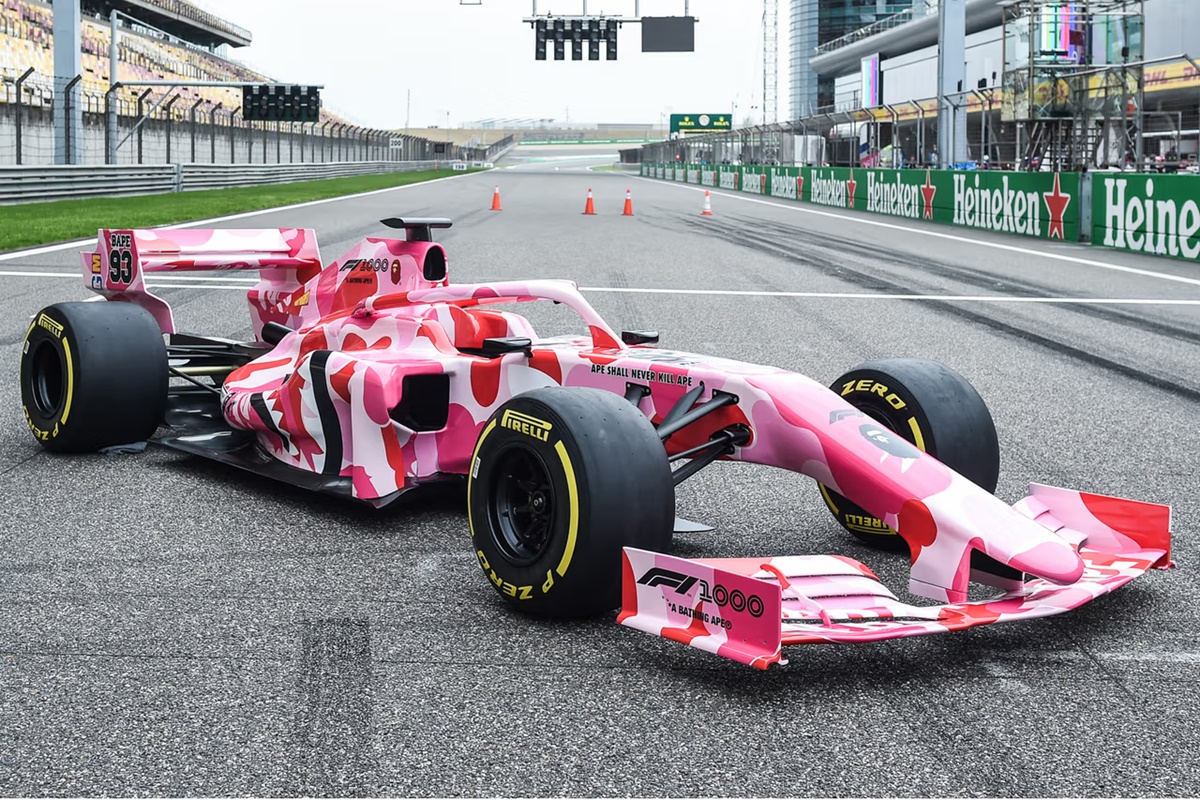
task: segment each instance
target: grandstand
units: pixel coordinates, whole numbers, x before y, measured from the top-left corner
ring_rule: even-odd
[[[211,46],[249,44],[251,33],[181,0],[123,0],[119,2],[87,2],[81,29],[83,74],[82,87],[84,112],[102,112],[104,95],[109,87],[110,22],[102,13],[114,7],[161,29],[167,36],[123,20],[118,46],[118,79],[125,81],[161,80],[271,82],[269,78],[192,43]],[[15,80],[31,66],[36,74],[29,81],[26,102],[34,106],[49,104],[53,97],[53,13],[50,6],[33,0],[0,0],[0,103],[15,102]],[[197,100],[227,110],[241,108],[241,90],[231,88],[182,86],[176,91],[182,99],[171,109],[175,119],[182,120]],[[119,100],[132,105],[139,90],[131,88],[122,91]],[[322,111],[322,121],[344,123],[339,117]],[[121,113],[128,113],[131,105],[124,105]]]

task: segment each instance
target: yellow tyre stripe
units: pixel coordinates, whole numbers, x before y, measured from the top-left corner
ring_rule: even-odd
[[[475,466],[478,456],[479,451],[484,441],[494,428],[496,424],[496,420],[492,420],[485,428],[483,432],[480,436],[472,455],[471,461],[468,465],[468,515],[469,529],[473,535],[475,530],[471,512],[472,504],[470,501],[470,493],[474,478]]]
[[[921,451],[925,451],[926,449],[922,433],[916,421],[915,417],[909,417],[909,425],[914,437],[914,443]]]
[[[67,375],[66,398],[60,424],[66,424],[71,410],[73,394],[73,366],[70,346],[68,341],[65,337],[61,340],[65,352],[66,370]]]
[[[826,486],[823,484],[819,484],[820,491],[827,505],[836,516],[840,513],[839,510]]]
[[[555,449],[559,456],[563,466],[567,483],[569,503],[569,522],[567,543],[562,557],[555,570],[560,577],[564,575],[568,568],[572,558],[576,543],[578,524],[578,493],[575,473],[563,442],[559,440],[555,445]]]

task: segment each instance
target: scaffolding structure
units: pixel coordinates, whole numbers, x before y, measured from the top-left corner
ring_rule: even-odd
[[[1143,138],[1139,133],[1145,122],[1144,0],[1078,0],[1068,3],[1057,0],[1014,0],[1003,5],[1004,68],[1001,98],[1001,118],[1003,123],[1016,123],[1028,134],[1021,146],[1023,167],[1038,170],[1044,163],[1061,170],[1082,166],[1106,168],[1144,161]]]

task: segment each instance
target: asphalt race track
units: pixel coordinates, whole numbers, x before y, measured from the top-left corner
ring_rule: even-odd
[[[17,364],[28,319],[44,304],[89,297],[75,273],[79,257],[67,250],[1,260],[0,532],[0,795],[918,795],[992,796],[1195,795],[1199,787],[1200,523],[1196,460],[1200,397],[1200,271],[1190,264],[845,213],[714,192],[714,218],[699,217],[702,195],[693,188],[586,170],[574,161],[544,162],[226,222],[235,227],[314,227],[330,260],[392,215],[450,215],[456,227],[442,234],[454,281],[561,277],[576,280],[615,328],[660,330],[664,346],[778,365],[830,381],[860,361],[890,355],[938,358],[968,376],[992,407],[1003,446],[1000,496],[1014,502],[1030,480],[1173,505],[1177,570],[1151,574],[1075,613],[1047,620],[868,645],[792,648],[790,665],[766,674],[600,620],[571,624],[538,623],[507,612],[472,556],[462,498],[451,491],[383,512],[363,510],[152,447],[144,455],[54,457],[37,448],[21,416]],[[724,557],[839,552],[867,562],[896,591],[907,585],[904,561],[860,546],[834,526],[809,479],[764,468],[717,464],[680,487],[680,515],[714,524],[718,531],[677,537],[678,553]],[[158,279],[183,328],[230,336],[250,335],[245,301],[237,281]],[[619,216],[626,188],[633,188],[636,218]],[[530,312],[540,331],[561,319],[551,311]],[[493,183],[501,184],[504,211],[488,212]],[[590,186],[600,215],[580,215]],[[880,299],[900,293],[935,299]]]

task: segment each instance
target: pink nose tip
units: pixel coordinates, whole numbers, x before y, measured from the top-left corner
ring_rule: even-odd
[[[1061,585],[1075,583],[1082,577],[1084,565],[1074,548],[1065,543],[1043,542],[1028,550],[1018,554],[1009,560],[1009,565],[1022,571]]]

